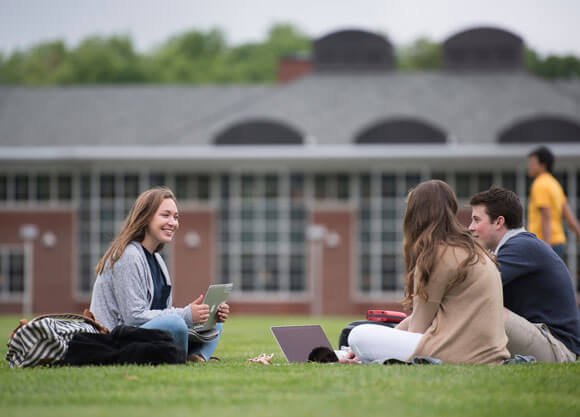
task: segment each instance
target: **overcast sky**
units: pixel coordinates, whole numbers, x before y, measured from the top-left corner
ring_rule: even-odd
[[[384,32],[395,45],[407,44],[422,35],[441,42],[451,34],[475,25],[492,25],[513,31],[522,37],[527,45],[544,54],[552,53],[561,54],[572,53],[580,57],[580,0],[329,0],[75,0],[0,0],[0,50],[6,54],[20,48],[25,48],[42,41],[62,39],[70,46],[74,46],[86,36],[94,34],[106,35],[119,34],[129,35],[139,51],[144,52],[161,43],[171,36],[190,29],[206,30],[215,27],[222,28],[231,44],[262,40],[273,23],[280,22],[293,23],[313,38],[318,37],[339,29],[356,28]]]

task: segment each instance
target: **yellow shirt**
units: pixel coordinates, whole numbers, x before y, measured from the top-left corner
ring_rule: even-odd
[[[550,208],[552,235],[551,246],[565,243],[566,239],[563,228],[562,221],[562,208],[566,201],[565,195],[561,186],[558,182],[551,174],[546,172],[536,177],[531,186],[528,204],[528,231],[535,234],[538,238],[544,240],[542,229],[542,222],[540,208]]]

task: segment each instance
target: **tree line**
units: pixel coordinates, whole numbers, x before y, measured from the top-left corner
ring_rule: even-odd
[[[60,40],[40,43],[23,51],[16,51],[9,55],[0,54],[0,83],[14,85],[130,84],[137,83],[175,84],[179,83],[210,84],[270,83],[276,81],[278,60],[283,56],[300,54],[308,56],[311,52],[311,38],[291,24],[277,24],[272,26],[263,42],[247,43],[235,46],[228,45],[224,32],[219,29],[204,31],[192,30],[172,37],[148,53],[137,53],[129,36],[117,35],[108,37],[96,36],[86,37],[77,47],[69,48]],[[432,70],[442,69],[441,44],[425,38],[421,38],[410,44],[396,49],[396,68],[401,71]],[[580,77],[580,58],[573,56],[551,56],[543,57],[528,47],[525,56],[525,66],[528,72],[547,79]]]

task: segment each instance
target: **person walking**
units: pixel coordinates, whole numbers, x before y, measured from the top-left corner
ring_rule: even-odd
[[[542,146],[531,152],[528,157],[527,169],[529,177],[534,179],[530,189],[528,205],[528,220],[527,227],[529,231],[548,244],[564,260],[564,246],[566,242],[562,219],[564,219],[580,241],[580,226],[570,207],[567,202],[564,192],[561,186],[552,174],[554,163],[554,154],[546,147]]]

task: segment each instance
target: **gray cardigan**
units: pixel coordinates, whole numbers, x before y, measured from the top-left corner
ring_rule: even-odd
[[[172,307],[172,297],[171,292],[167,300],[167,308],[163,310],[151,310],[154,287],[149,265],[140,243],[132,241],[125,249],[121,256],[114,265],[112,271],[108,261],[103,271],[96,279],[92,294],[90,308],[97,320],[110,329],[122,324],[126,325],[139,326],[161,315],[174,314],[183,318],[189,327],[193,326],[192,312],[189,305],[183,308]],[[169,274],[161,255],[154,253],[168,285],[171,285]]]

